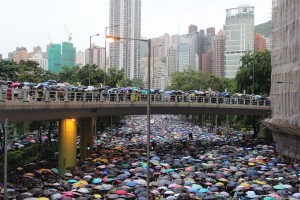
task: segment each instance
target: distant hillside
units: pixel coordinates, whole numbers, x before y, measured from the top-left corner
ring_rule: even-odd
[[[266,37],[270,36],[272,28],[272,24],[271,20],[265,23],[260,24],[256,26],[255,27],[255,33],[260,33],[264,35]]]

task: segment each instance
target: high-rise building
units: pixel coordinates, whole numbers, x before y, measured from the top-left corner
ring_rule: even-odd
[[[13,52],[12,59],[14,62],[18,63],[23,60],[23,61],[27,61],[27,60],[29,56],[26,48],[24,47],[17,47],[15,51]]]
[[[193,33],[198,32],[198,27],[195,25],[193,25],[191,24],[188,29],[188,33]]]
[[[44,71],[48,71],[48,59],[43,58],[43,53],[40,51],[35,51],[37,52],[32,54],[34,55],[30,58],[27,59],[30,60],[34,61],[38,63],[38,67],[42,68]]]
[[[84,66],[86,62],[85,61],[85,52],[79,51],[80,52],[76,52],[76,63],[75,61],[76,66],[83,67]]]
[[[263,35],[259,33],[255,33],[254,44],[254,51],[262,51],[266,50],[266,40],[263,36]]]
[[[175,71],[179,71],[181,72],[188,69],[190,66],[190,44],[188,43],[182,43],[178,45],[178,55],[177,70]]]
[[[224,75],[225,54],[225,34],[223,30],[220,30],[217,34],[214,40],[213,52],[213,56],[212,60],[213,60],[212,70],[212,74],[219,77],[223,77]]]
[[[95,64],[96,65],[98,69],[103,69],[104,71],[105,67],[105,47],[95,46],[94,47],[92,50],[92,55],[93,53],[92,60],[92,64]]]
[[[240,65],[240,58],[246,53],[254,51],[254,7],[247,5],[243,5],[235,8],[226,9],[225,35],[226,36],[225,57],[225,77],[230,78],[234,78],[238,69]]]
[[[211,35],[214,36],[215,34],[215,28],[213,27],[209,27],[208,29],[207,27],[206,33],[207,35]]]
[[[73,44],[69,42],[63,42],[62,44],[61,61],[61,65],[64,66],[73,67],[75,66],[76,56],[76,50],[74,46],[73,48]]]
[[[38,53],[42,52],[42,48],[40,46],[36,46],[34,47],[33,48],[33,53]]]
[[[202,68],[203,68],[202,72],[206,73],[210,73],[210,74],[212,73],[212,69],[213,59],[212,61],[213,56],[213,52],[212,48],[210,48],[203,54],[202,55]]]
[[[198,71],[200,70],[200,60],[199,58],[202,53],[200,49],[200,35],[198,31],[198,27],[194,25],[190,25],[189,28],[189,34],[187,35],[190,35],[194,37],[195,43],[195,51],[196,55],[195,56],[199,59],[195,60],[196,65],[195,66],[195,70]]]
[[[130,38],[128,39],[123,39],[110,43],[109,50],[109,67],[114,67],[125,70],[125,77],[132,78],[138,78],[141,76],[140,65],[140,45],[141,41],[130,39],[141,39],[141,0],[110,0],[109,7],[109,27],[113,27],[109,29],[109,35],[118,36],[122,38]]]
[[[204,48],[205,38],[204,40],[205,34],[205,30],[201,29],[200,31],[199,29],[199,71],[202,71],[202,55],[204,52]]]
[[[204,53],[209,49],[213,48],[213,44],[215,36],[215,28],[211,27],[207,29],[207,31],[206,35],[204,35],[203,53]]]
[[[54,73],[58,73],[62,70],[61,59],[61,44],[56,44],[50,43],[52,44],[47,45],[48,64],[48,69],[49,71]]]
[[[166,65],[167,69],[168,77],[171,77],[176,71],[176,67],[177,53],[176,49],[173,47],[169,47],[171,48],[168,48],[166,59]]]

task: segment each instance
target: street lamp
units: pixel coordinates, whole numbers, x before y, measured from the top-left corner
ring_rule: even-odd
[[[106,64],[107,60],[106,61],[107,57],[107,43],[106,39],[107,35],[107,29],[112,28],[120,25],[112,25],[114,26],[105,27],[105,58],[104,56],[105,61],[103,62],[105,62],[104,69],[104,86],[106,86],[106,68],[107,62]]]
[[[150,93],[151,75],[151,71],[150,66],[151,68],[151,61],[150,63],[151,57],[151,41],[149,38],[148,40],[144,39],[127,38],[123,38],[116,36],[106,36],[106,38],[111,40],[114,41],[123,39],[126,40],[134,40],[138,41],[147,42],[148,44],[148,68],[147,87],[147,199],[150,199],[150,184],[149,186],[150,180]]]
[[[255,77],[254,72],[254,61],[252,64],[252,94],[254,94],[254,75]]]
[[[90,36],[90,45],[89,60],[89,84],[90,86],[91,72],[92,59],[92,55],[91,42],[92,37],[99,36],[99,34],[95,34],[95,35]]]
[[[153,46],[153,52],[152,50],[153,57],[152,55],[153,60],[152,62],[153,70],[152,68],[153,78],[154,76],[154,52],[155,48],[162,46],[163,45],[156,45],[158,46]],[[154,81],[153,79],[151,86],[153,87],[153,81]]]

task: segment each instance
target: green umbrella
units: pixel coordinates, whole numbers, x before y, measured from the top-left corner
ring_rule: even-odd
[[[287,188],[283,185],[276,185],[272,187],[275,189],[280,190],[286,189]]]

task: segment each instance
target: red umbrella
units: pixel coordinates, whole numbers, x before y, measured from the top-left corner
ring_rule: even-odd
[[[16,82],[15,82],[11,84],[11,87],[17,87],[21,85],[20,83]]]
[[[123,190],[118,190],[114,193],[120,195],[126,195],[127,193],[127,191]]]

